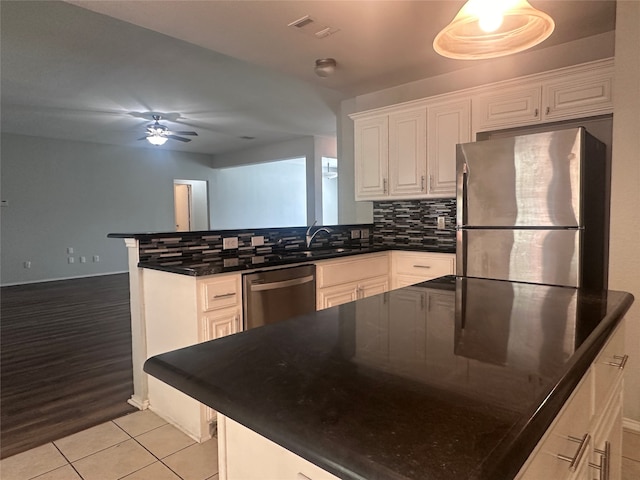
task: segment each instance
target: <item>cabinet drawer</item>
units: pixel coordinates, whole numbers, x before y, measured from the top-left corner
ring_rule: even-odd
[[[594,406],[596,414],[600,414],[614,391],[613,386],[618,379],[622,376],[625,361],[624,330],[624,320],[622,320],[605,345],[597,357],[593,365],[594,381]]]
[[[580,443],[569,438],[582,440],[589,431],[591,415],[591,394],[594,380],[591,369],[585,376],[563,408],[558,416],[534,451],[529,461],[515,479],[520,480],[529,480],[548,479],[561,480],[574,478],[573,473],[569,468],[570,462],[557,457],[561,455],[566,458],[574,458],[578,453]],[[593,440],[590,436],[586,443],[584,453],[576,467],[581,470],[589,459],[589,453],[593,446]]]
[[[322,288],[352,282],[358,282],[364,279],[381,276],[389,274],[389,263],[387,253],[385,253],[361,255],[360,256],[337,260],[329,260],[325,262],[317,262],[316,276],[317,288]]]
[[[450,275],[455,273],[454,263],[455,261],[453,255],[445,254],[427,254],[416,252],[394,252],[394,274],[401,275],[409,275],[424,278],[425,280],[445,275]]]
[[[201,296],[200,306],[202,311],[209,311],[241,304],[240,275],[232,275],[234,276],[223,277],[213,280],[203,281],[200,288]]]

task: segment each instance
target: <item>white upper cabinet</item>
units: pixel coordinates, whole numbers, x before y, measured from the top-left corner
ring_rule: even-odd
[[[445,96],[433,99],[351,115],[355,123],[355,150],[356,200],[411,199],[455,196],[455,160],[456,144],[470,141],[471,128],[470,99],[456,96]]]
[[[481,94],[473,99],[474,116],[473,120],[474,130],[483,131],[513,126],[526,125],[539,122],[541,118],[540,112],[541,96],[541,86],[517,86],[511,88],[501,89]]]
[[[356,121],[354,142],[355,146],[355,162],[356,200],[369,200],[384,197],[388,192],[388,158],[389,120],[387,114],[370,118],[364,118]]]
[[[419,196],[426,193],[426,141],[427,119],[425,106],[389,115],[389,195],[394,197],[401,196]]]
[[[456,192],[456,144],[471,142],[471,101],[468,97],[460,99],[429,104],[428,109],[427,128],[427,149],[428,193],[434,197],[454,197]]]
[[[478,132],[529,125],[613,113],[612,87],[614,70],[612,60],[608,59],[572,67],[569,67],[542,74],[491,85],[478,89],[473,98],[473,131]]]

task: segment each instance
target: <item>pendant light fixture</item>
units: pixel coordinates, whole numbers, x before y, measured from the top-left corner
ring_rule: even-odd
[[[547,14],[532,7],[527,0],[468,0],[451,22],[436,37],[433,43],[434,50],[442,56],[455,59],[483,59],[499,57],[523,51],[540,43],[551,35],[555,26],[553,19]]]

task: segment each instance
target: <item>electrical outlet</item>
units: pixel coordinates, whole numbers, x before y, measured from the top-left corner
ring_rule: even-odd
[[[31,261],[25,261],[23,264],[24,268],[26,269],[30,269],[31,267]]]
[[[74,252],[74,251],[73,247],[68,247],[67,249],[67,253],[69,254],[73,254]]]
[[[264,244],[264,236],[253,236],[251,239],[251,245],[255,247],[258,246],[263,246]]]
[[[73,257],[68,257],[68,263],[70,264],[74,264],[75,262],[75,258]]]
[[[80,256],[79,259],[80,263],[86,263],[86,257],[84,256]]]
[[[238,238],[236,237],[226,237],[228,238],[223,238],[223,250],[232,249],[237,249],[238,247]]]
[[[437,228],[438,230],[442,230],[445,229],[445,217],[440,216],[438,217],[437,218]]]
[[[351,239],[359,239],[361,235],[361,234],[360,230],[354,229],[356,230],[351,230]]]
[[[93,258],[93,262],[96,262],[94,263],[100,262],[100,256],[98,255],[94,255]]]

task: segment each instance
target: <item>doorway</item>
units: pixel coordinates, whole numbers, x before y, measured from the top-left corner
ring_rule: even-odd
[[[196,180],[174,180],[174,222],[176,231],[204,231],[209,229],[208,189],[206,181]]]

